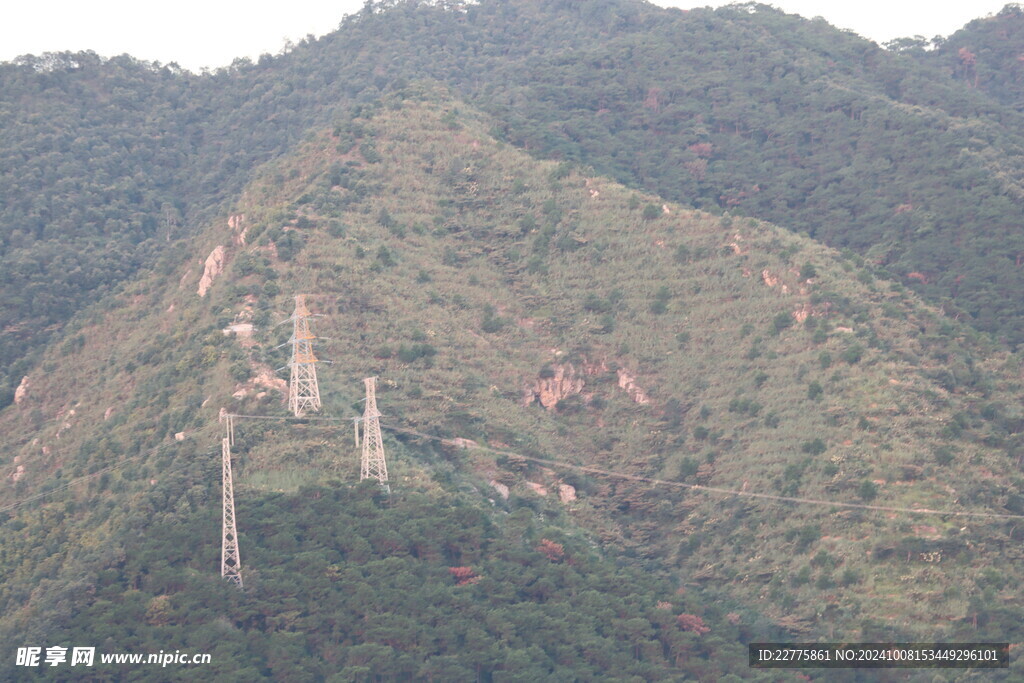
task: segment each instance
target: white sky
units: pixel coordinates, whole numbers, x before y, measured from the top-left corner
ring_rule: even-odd
[[[307,34],[321,35],[335,30],[345,14],[358,12],[363,0],[180,0],[164,3],[149,3],[132,0],[7,0],[0,9],[0,60],[9,60],[26,53],[90,49],[104,56],[128,53],[136,57],[166,63],[173,61],[188,69],[225,66],[238,56],[258,57],[262,53],[278,54],[288,39],[297,42]],[[820,15],[834,25],[850,30],[881,43],[896,37],[948,35],[972,19],[999,11],[1010,0],[776,0],[765,3],[810,18]],[[689,7],[727,4],[719,0],[655,0],[655,5]]]

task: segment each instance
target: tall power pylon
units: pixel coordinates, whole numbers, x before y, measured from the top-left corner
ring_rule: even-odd
[[[317,338],[312,333],[310,327],[310,318],[313,317],[306,306],[304,295],[296,295],[295,300],[295,310],[292,317],[293,324],[292,355],[290,364],[291,372],[289,390],[289,410],[297,417],[301,417],[307,410],[320,411],[321,403],[316,371],[317,359],[313,351],[313,340]]]
[[[390,495],[387,469],[379,419],[381,415],[377,408],[375,394],[376,376],[364,379],[366,390],[365,408],[362,420],[363,424],[363,433],[360,481],[370,478],[375,478]]]
[[[243,587],[235,517],[231,460],[231,447],[234,441],[233,416],[229,414],[221,414],[226,427],[226,434],[222,441],[222,483],[223,487],[222,520],[222,576],[241,588]]]

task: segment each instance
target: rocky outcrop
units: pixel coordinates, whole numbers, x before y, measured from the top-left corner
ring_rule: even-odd
[[[287,381],[277,376],[269,366],[261,365],[257,367],[257,374],[254,380],[254,384],[271,390],[275,390],[287,395],[288,385]]]
[[[762,272],[762,279],[766,286],[773,288],[781,283],[781,277],[773,273],[768,269],[764,269]],[[780,291],[785,294],[789,294],[789,287],[785,284],[781,284]]]
[[[228,226],[233,232],[233,241],[236,246],[245,246],[248,226],[242,227],[246,216],[243,214],[234,214],[229,216],[228,221]]]
[[[226,336],[234,335],[240,338],[247,338],[252,337],[254,330],[254,326],[250,323],[233,323],[222,330],[223,334]]]
[[[641,404],[647,404],[649,399],[645,392],[636,382],[636,378],[624,369],[620,368],[617,372],[618,378],[618,386],[626,391],[634,402]]]
[[[542,376],[524,387],[521,404],[526,407],[538,401],[546,410],[553,411],[561,400],[580,393],[584,402],[589,403],[593,395],[583,393],[586,383],[585,378],[605,374],[611,371],[606,362],[590,362],[584,361],[579,371],[575,365],[568,363],[551,366]],[[618,377],[618,386],[626,392],[635,403],[646,404],[650,401],[644,389],[637,384],[634,376],[624,369],[619,368],[615,371]]]
[[[209,255],[205,261],[204,272],[200,280],[197,292],[200,297],[204,297],[216,277],[220,275],[223,271],[225,263],[225,249],[223,245],[218,245]]]
[[[20,404],[25,400],[29,386],[29,381],[28,376],[24,376],[15,391],[14,398],[14,404]]]
[[[478,444],[474,440],[458,437],[455,438],[442,440],[442,445],[465,449],[476,448]]]
[[[538,400],[544,408],[553,411],[558,402],[569,396],[581,393],[585,385],[584,378],[578,374],[574,366],[567,364],[553,366],[551,376],[538,378],[533,384],[525,388],[523,396],[523,405],[529,405]]]
[[[528,488],[538,495],[543,496],[547,496],[548,492],[546,487],[539,483],[527,481],[525,484]]]
[[[490,484],[498,493],[503,499],[507,500],[510,494],[510,490],[508,486],[499,482],[492,480]]]
[[[570,485],[562,483],[563,484],[559,484],[558,491],[559,497],[562,503],[567,503],[575,501],[577,497],[576,494],[576,489]]]
[[[815,315],[815,312],[811,304],[805,302],[804,304],[795,310],[792,314],[797,323],[804,323],[808,317]]]

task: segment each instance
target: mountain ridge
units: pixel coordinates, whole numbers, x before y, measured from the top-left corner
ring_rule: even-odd
[[[1012,346],[1017,343],[1023,318],[1010,292],[1019,290],[1019,215],[1014,199],[1020,192],[1018,113],[965,82],[960,73],[908,51],[888,53],[866,40],[759,5],[679,12],[633,2],[575,4],[515,2],[444,9],[427,3],[378,3],[347,19],[336,33],[300,44],[290,53],[198,76],[122,56],[105,60],[91,53],[47,55],[2,65],[5,146],[0,258],[4,259],[0,354],[7,370],[0,402],[7,403],[46,340],[91,296],[109,291],[177,239],[223,210],[223,203],[248,182],[250,170],[290,149],[310,126],[329,125],[338,112],[416,79],[437,78],[495,117],[501,135],[537,154],[589,165],[603,175],[704,209],[753,215],[859,252],[904,283]],[[1012,35],[999,50],[1012,49]]]
[[[310,136],[291,155],[264,166],[237,201],[189,246],[187,264],[168,252],[160,266],[78,320],[31,381],[23,402],[0,415],[4,433],[24,444],[6,468],[26,467],[7,499],[109,464],[120,455],[171,441],[179,431],[212,438],[216,411],[279,414],[281,395],[260,373],[286,362],[281,343],[292,291],[310,292],[331,366],[320,379],[325,405],[342,412],[359,399],[361,376],[381,375],[380,406],[390,422],[449,440],[470,439],[493,448],[642,476],[794,496],[911,507],[1023,513],[1013,461],[1021,430],[1019,369],[1013,357],[834,251],[760,221],[716,216],[644,195],[564,163],[535,161],[487,135],[494,119],[419,84]],[[1018,576],[1008,571],[997,589],[984,565],[1012,556],[1015,528],[1002,526],[956,522],[891,519],[870,512],[790,510],[779,520],[777,506],[746,500],[713,500],[642,484],[555,473],[504,457],[388,435],[394,487],[433,496],[457,495],[526,517],[561,520],[623,563],[682,586],[702,602],[725,601],[744,635],[782,628],[801,638],[834,629],[853,637],[961,637],[1008,630]],[[89,503],[96,496],[113,504],[122,529],[142,529],[148,517],[194,511],[215,542],[216,457],[185,440],[182,478],[164,484],[162,470],[183,456],[154,456],[41,507],[59,518],[65,548],[75,532],[114,510]],[[253,426],[239,440],[237,472],[243,566],[269,572],[271,529],[249,535],[245,507],[272,494],[288,499],[337,478],[351,436]],[[40,558],[6,588],[6,629],[14,624],[8,609],[32,582],[64,563],[70,592],[107,576],[117,586],[154,580],[114,552],[133,536],[108,538],[113,554],[82,576],[74,561]],[[216,587],[214,542],[186,561],[188,575],[212,575],[203,591]],[[223,270],[200,298],[198,290],[207,256],[219,246],[224,248]],[[248,321],[257,328],[251,338],[224,335],[223,329]],[[552,493],[561,483],[573,486],[578,500],[564,504]],[[713,629],[726,629],[723,613],[702,612]],[[42,593],[27,604],[37,612],[51,601]],[[177,562],[172,547],[153,563]],[[25,549],[11,545],[7,557],[27,556]],[[508,502],[491,481],[509,487]],[[5,523],[24,524],[24,511]]]

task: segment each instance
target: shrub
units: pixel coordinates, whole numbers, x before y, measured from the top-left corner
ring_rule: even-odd
[[[858,494],[861,499],[868,502],[875,499],[878,493],[878,489],[874,482],[865,479],[858,488]]]
[[[500,331],[505,328],[509,321],[507,318],[497,316],[493,306],[487,305],[484,309],[481,325],[481,329],[486,333],[495,333]]]
[[[428,359],[436,355],[437,351],[432,345],[424,343],[417,343],[407,347],[404,344],[399,347],[398,354],[398,359],[404,363],[411,363],[422,358]]]
[[[613,315],[607,312],[606,314],[602,315],[599,322],[599,326],[594,331],[596,334],[608,334],[615,330],[615,319]]]
[[[591,312],[596,312],[605,313],[610,311],[612,307],[610,302],[599,297],[593,293],[589,293],[585,299],[583,305],[584,310]]]
[[[847,348],[840,356],[843,361],[852,364],[856,364],[862,359],[864,352],[864,348],[859,344],[854,344]]]
[[[808,390],[807,395],[808,399],[812,400],[816,399],[823,394],[823,388],[821,384],[817,381],[812,381],[808,386]]]
[[[773,328],[775,333],[778,334],[793,325],[793,316],[788,312],[782,312],[775,316],[773,320]]]
[[[954,459],[954,451],[948,446],[942,446],[934,450],[933,455],[936,463],[941,466],[948,466]]]
[[[383,245],[379,247],[376,256],[378,262],[384,267],[390,267],[396,265],[396,261],[391,252],[386,246]]]
[[[642,214],[642,218],[649,221],[657,218],[662,215],[662,209],[655,204],[647,204],[644,208]]]
[[[801,447],[802,452],[812,455],[818,455],[825,452],[827,450],[827,446],[823,440],[819,438],[817,438],[811,441],[804,442]]]

